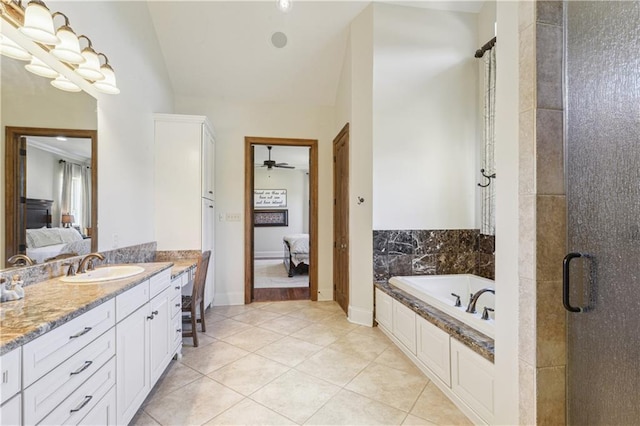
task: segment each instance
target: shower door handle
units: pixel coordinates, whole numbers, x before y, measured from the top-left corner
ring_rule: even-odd
[[[569,299],[570,289],[570,264],[571,260],[582,257],[582,253],[573,252],[566,255],[563,260],[563,305],[567,311],[576,313],[583,312],[583,308],[572,306]]]

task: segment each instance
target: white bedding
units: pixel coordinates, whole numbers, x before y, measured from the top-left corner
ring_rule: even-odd
[[[85,239],[66,243],[56,244],[34,248],[26,248],[26,254],[38,264],[44,263],[45,260],[63,253],[75,253],[78,255],[84,255],[91,252],[91,239]]]
[[[301,263],[309,264],[309,234],[291,234],[283,237],[283,240],[289,244],[289,248],[291,256],[291,260],[294,267]]]

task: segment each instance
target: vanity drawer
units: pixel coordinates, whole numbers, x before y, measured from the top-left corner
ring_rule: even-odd
[[[87,416],[106,394],[112,389],[115,384],[115,358],[112,358],[109,362],[102,367],[82,385],[60,404],[46,417],[42,420],[41,424],[50,425],[78,425],[84,417]]]
[[[19,394],[0,406],[0,425],[21,425],[23,424],[21,416],[22,410],[22,396]]]
[[[119,322],[137,310],[141,306],[149,301],[149,282],[148,280],[136,286],[117,296],[116,297],[116,322]]]
[[[21,348],[19,347],[5,354],[0,357],[1,378],[0,391],[0,405],[7,401],[21,390]]]
[[[115,325],[115,300],[111,299],[74,319],[43,335],[23,346],[23,387],[27,387],[71,356]]]
[[[183,273],[171,281],[172,294],[172,298],[173,297],[180,295],[183,286],[186,282],[186,273]]]
[[[34,384],[23,391],[25,424],[35,424],[63,401],[68,396],[110,359],[115,355],[115,329],[113,328],[104,334],[74,355]]]
[[[174,338],[172,344],[172,348],[177,348],[182,340],[182,315],[177,315],[172,321],[172,329],[174,333]]]
[[[180,293],[178,296],[174,297],[171,301],[171,307],[170,305],[171,311],[171,318],[173,318],[178,314],[181,312],[181,307],[182,299]]]
[[[158,274],[151,277],[150,280],[150,298],[154,297],[170,286],[171,282],[171,269],[166,269]]]

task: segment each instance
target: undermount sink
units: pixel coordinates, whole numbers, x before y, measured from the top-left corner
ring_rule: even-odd
[[[68,283],[81,284],[86,283],[86,284],[120,279],[134,276],[143,272],[144,272],[144,268],[136,265],[114,265],[112,266],[105,266],[84,273],[71,276],[65,276],[60,278],[60,281]]]

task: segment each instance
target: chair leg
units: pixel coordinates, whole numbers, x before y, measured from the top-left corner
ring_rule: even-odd
[[[202,332],[206,332],[205,317],[205,310],[204,301],[201,301],[200,304],[200,319],[202,326]]]
[[[193,334],[194,347],[198,347],[198,341],[196,323],[197,325],[196,316],[196,311],[195,307],[193,308],[192,309],[191,316],[192,336]]]

